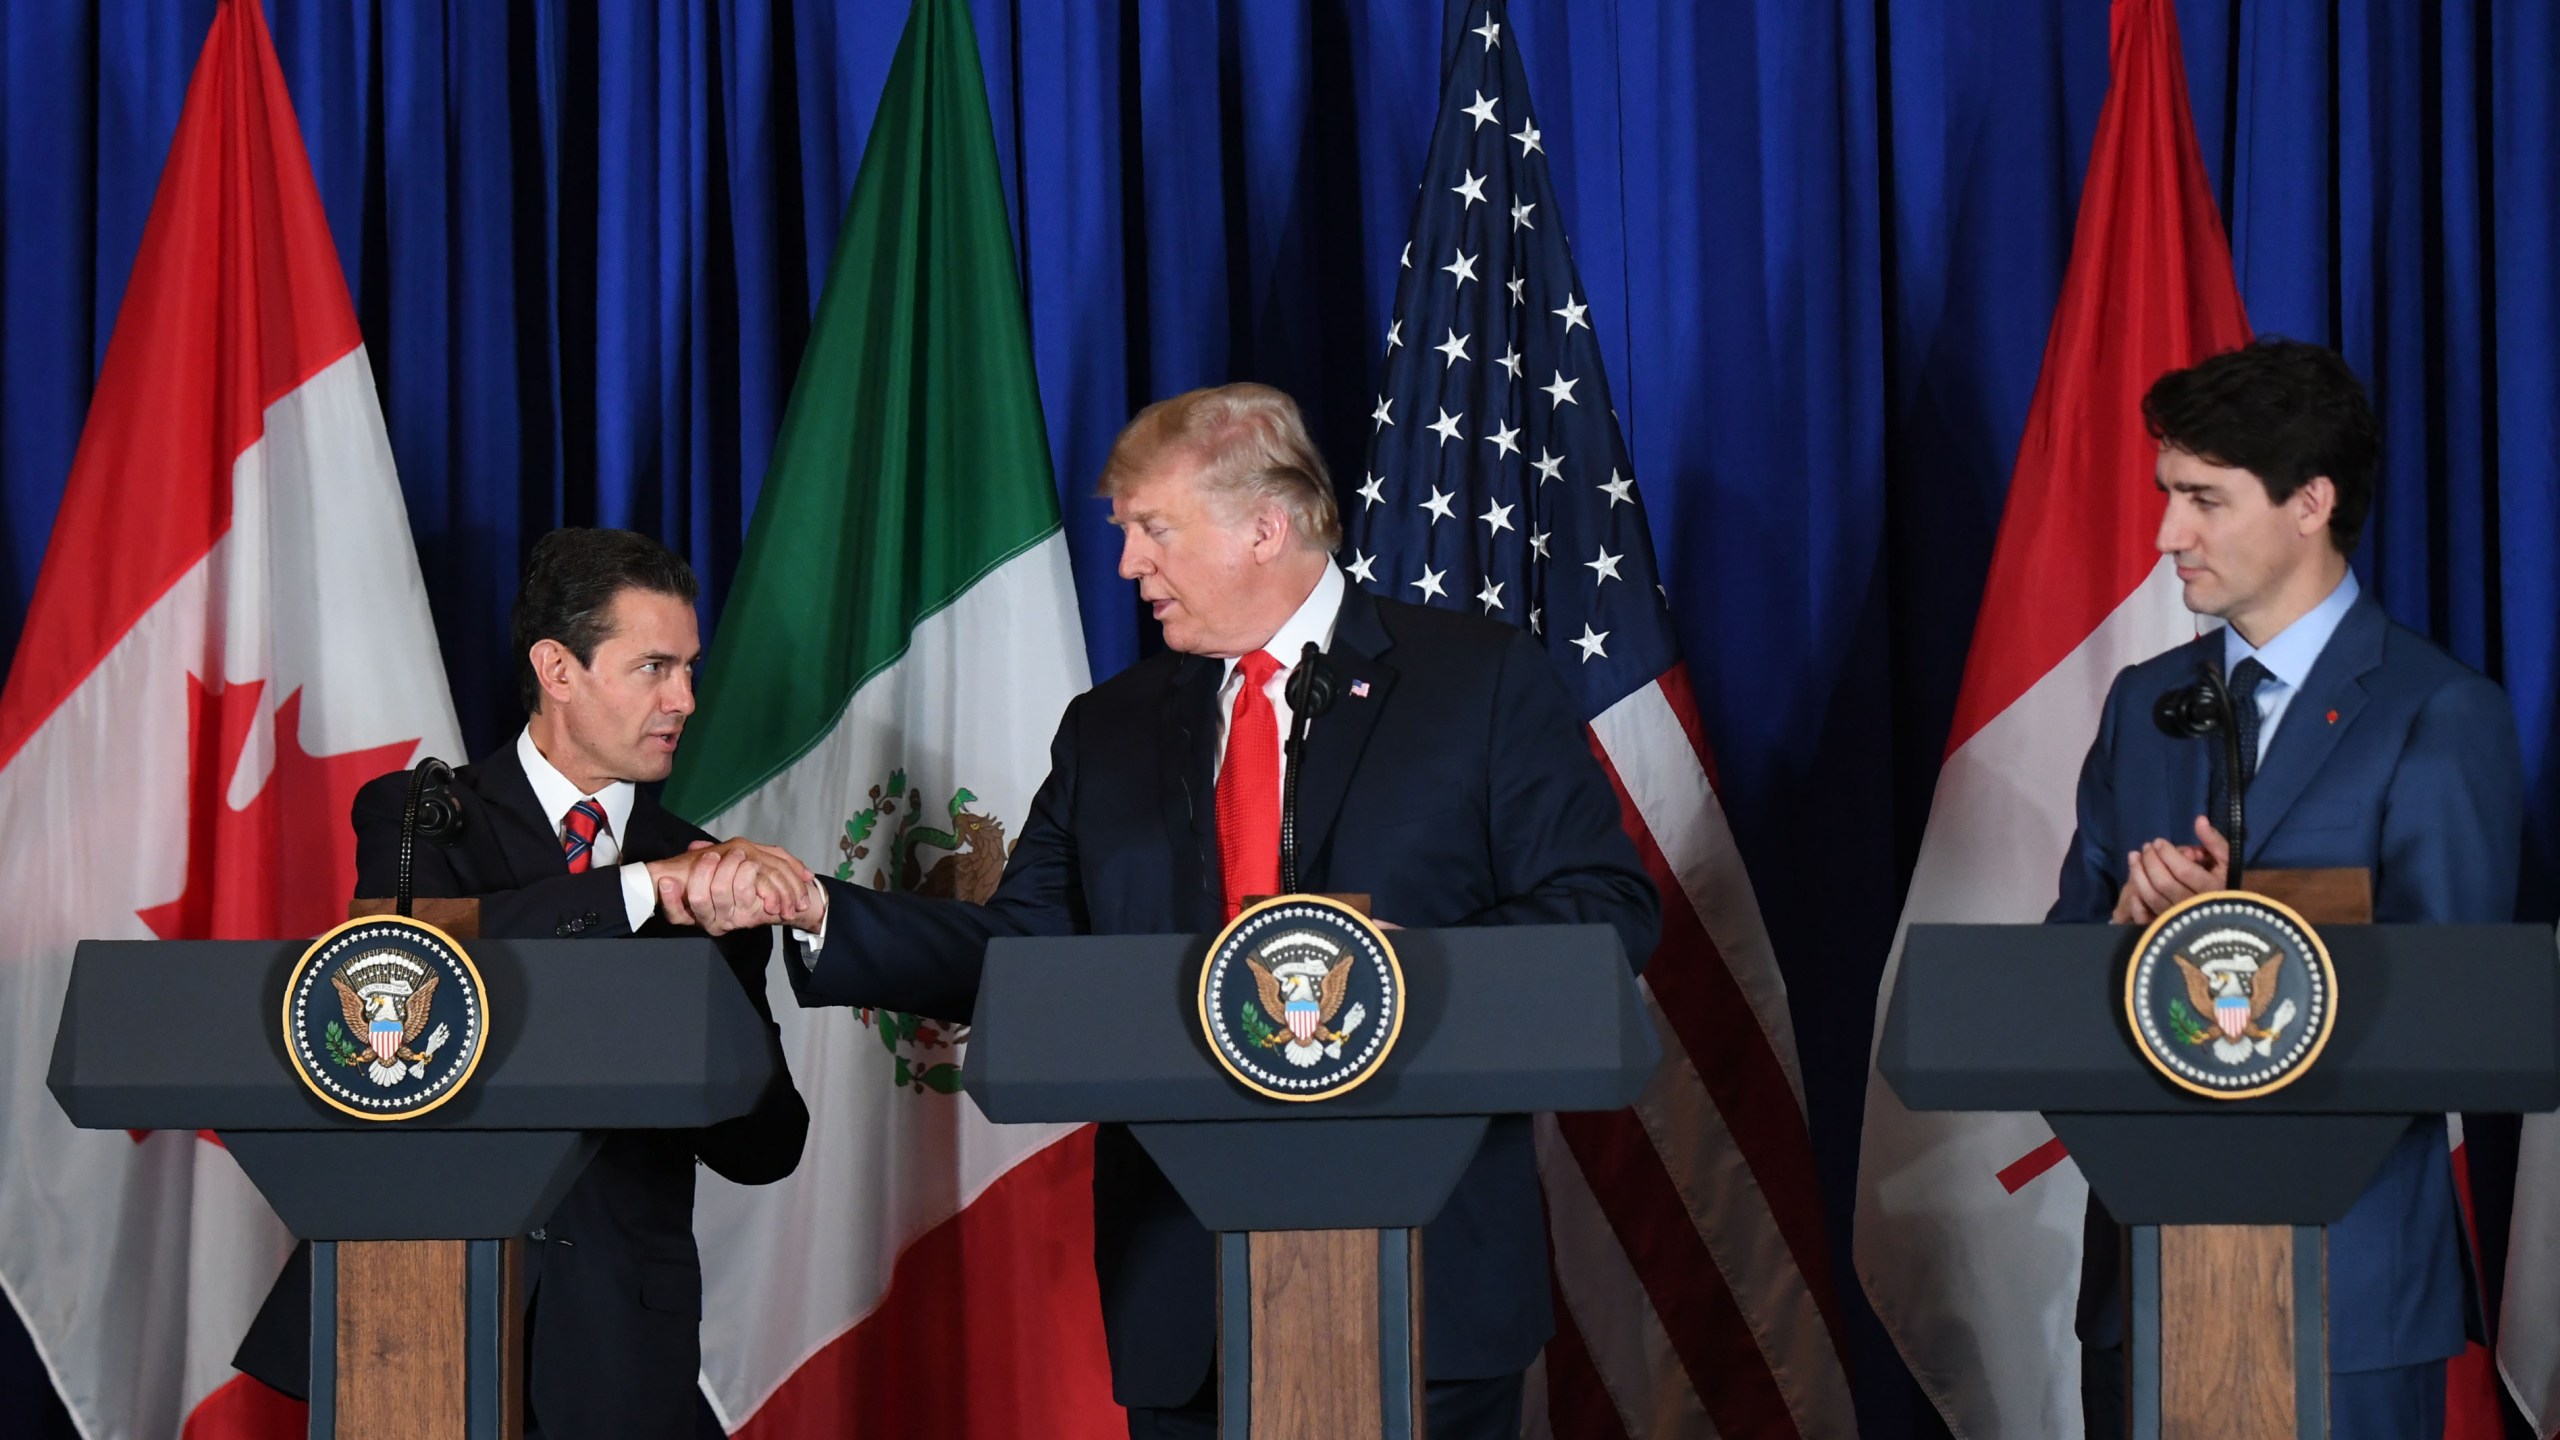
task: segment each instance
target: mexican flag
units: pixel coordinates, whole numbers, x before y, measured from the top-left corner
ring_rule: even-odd
[[[309,937],[343,918],[354,875],[350,801],[362,782],[426,753],[460,759],[460,741],[365,349],[269,35],[255,0],[225,0],[213,16],[123,299],[0,708],[0,1190],[0,1280],[85,1436],[299,1436],[301,1408],[229,1369],[229,1359],[285,1256],[290,1239],[218,1142],[192,1134],[73,1130],[43,1085],[74,946],[81,938],[244,939]]]
[[[717,834],[757,837],[855,883],[980,900],[991,894],[1040,780],[1056,722],[1088,677],[975,36],[963,0],[917,0],[889,75],[736,582],[722,615],[666,803]],[[1123,1435],[1110,1397],[1091,1254],[1090,1131],[989,1124],[957,1086],[966,1034],[908,1014],[797,1007],[777,963],[769,973],[786,1046],[814,1119],[799,1170],[780,1184],[746,1189],[704,1176],[695,1214],[706,1273],[704,1359],[707,1392],[731,1431],[761,1437]]]

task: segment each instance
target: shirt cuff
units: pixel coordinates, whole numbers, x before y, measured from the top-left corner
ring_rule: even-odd
[[[620,876],[629,928],[636,934],[656,913],[656,892],[645,863],[634,862],[619,866]]]
[[[816,931],[803,930],[797,927],[791,927],[790,932],[791,937],[804,946],[812,955],[823,949],[826,923],[822,918]]]

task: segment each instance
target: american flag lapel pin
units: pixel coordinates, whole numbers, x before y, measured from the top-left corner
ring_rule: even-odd
[[[1366,698],[1370,692],[1370,683],[1364,679],[1352,681],[1348,693],[1355,698]]]

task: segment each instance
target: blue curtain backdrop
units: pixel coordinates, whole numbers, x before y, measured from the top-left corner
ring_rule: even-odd
[[[1514,0],[1507,42],[1520,48],[1736,828],[1788,973],[1842,1276],[1872,996],[1922,821],[2061,270],[2106,73],[2107,5],[2087,0]],[[368,341],[464,728],[476,751],[511,733],[503,622],[526,546],[558,523],[628,524],[660,535],[695,561],[717,619],[906,2],[270,0],[272,24]],[[2389,444],[2382,502],[2359,566],[2393,611],[2510,687],[2531,777],[2528,904],[2549,916],[2560,835],[2560,436],[2559,16],[2538,2],[2180,0],[2192,93],[2254,325],[2339,346],[2378,393]],[[1116,427],[1146,398],[1235,377],[1277,382],[1305,401],[1338,472],[1354,472],[1443,53],[1441,0],[974,0],[1095,673],[1109,675],[1150,645],[1089,488]],[[12,648],[212,1],[10,0],[0,22],[0,652]],[[1933,1434],[1873,1323],[1859,1316],[1854,1362],[1867,1434]],[[0,1347],[0,1431],[35,1433],[43,1378],[14,1337]],[[2483,1230],[2504,1233],[2496,1185]]]

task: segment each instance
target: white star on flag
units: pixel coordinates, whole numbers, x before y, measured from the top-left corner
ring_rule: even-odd
[[[1442,343],[1433,348],[1444,355],[1444,365],[1472,359],[1467,349],[1473,335],[1459,336],[1452,327]]]
[[[1425,565],[1422,577],[1416,581],[1408,583],[1413,587],[1421,590],[1425,601],[1435,598],[1445,598],[1445,592],[1442,585],[1442,578],[1446,573],[1446,569],[1434,570]]]
[[[1484,606],[1487,613],[1501,609],[1503,605],[1501,594],[1504,585],[1487,579],[1475,599]]]
[[[1504,530],[1513,528],[1510,519],[1514,506],[1488,501],[1487,511],[1477,519],[1489,526],[1488,539]]]
[[[1511,209],[1511,221],[1514,229],[1526,228],[1535,229],[1534,223],[1530,218],[1536,207],[1534,203],[1525,203],[1515,199]]]
[[[1587,305],[1569,297],[1567,304],[1550,312],[1565,319],[1565,329],[1568,336],[1577,325],[1588,330],[1588,324],[1584,317],[1587,311]]]
[[[1509,374],[1512,379],[1517,380],[1520,376],[1522,360],[1516,346],[1506,346],[1505,352],[1497,361]]]
[[[1372,417],[1376,428],[1381,429],[1394,423],[1391,415],[1392,401],[1391,397],[1381,396]]]
[[[1612,555],[1603,544],[1598,550],[1597,558],[1591,562],[1584,562],[1585,567],[1595,570],[1595,588],[1599,583],[1608,579],[1621,579],[1617,566],[1625,558],[1624,554]]]
[[[1462,197],[1468,207],[1485,199],[1483,190],[1484,178],[1469,172],[1459,185],[1451,187],[1451,192]]]
[[[1530,543],[1534,553],[1542,559],[1548,558],[1548,543],[1551,533],[1542,529],[1530,535]]]
[[[1587,622],[1581,636],[1572,638],[1571,643],[1581,648],[1583,652],[1582,659],[1586,664],[1595,657],[1606,658],[1604,643],[1610,631],[1595,631]]]
[[[1476,257],[1468,255],[1460,249],[1455,251],[1453,261],[1448,266],[1440,267],[1444,272],[1452,274],[1458,287],[1462,289],[1465,283],[1478,278],[1475,269]]]
[[[1609,481],[1597,487],[1608,496],[1612,508],[1621,503],[1633,504],[1631,493],[1632,481],[1623,477],[1613,468]]]
[[[1519,433],[1518,429],[1498,421],[1496,430],[1483,438],[1495,445],[1504,456],[1518,454],[1516,438]]]
[[[1375,557],[1360,551],[1355,551],[1355,559],[1345,567],[1347,575],[1366,584],[1376,584],[1374,569]]]
[[[1565,378],[1560,371],[1554,373],[1552,384],[1541,389],[1551,397],[1551,408],[1568,403],[1578,404],[1573,392],[1580,380]]]
[[[1483,26],[1471,32],[1484,38],[1484,49],[1490,52],[1499,42],[1501,27],[1488,16]]]
[[[1463,413],[1453,414],[1442,409],[1439,420],[1426,427],[1442,436],[1441,444],[1461,438],[1458,432]]]
[[[1525,276],[1516,271],[1506,283],[1513,305],[1525,304],[1524,290]]]
[[[1402,344],[1400,332],[1401,328],[1401,321],[1397,320],[1391,324],[1386,343],[1387,350],[1391,352]]]
[[[1559,479],[1564,457],[1552,455],[1542,446],[1539,458],[1532,462],[1533,467],[1538,471],[1540,484]]]
[[[1374,473],[1366,474],[1364,482],[1359,488],[1357,493],[1363,498],[1367,505],[1372,507],[1383,502],[1382,488],[1383,484],[1382,478]]]
[[[1435,524],[1438,520],[1455,518],[1450,506],[1454,495],[1441,491],[1436,485],[1432,487],[1430,498],[1417,507],[1431,513]]]
[[[1474,129],[1488,123],[1498,123],[1495,112],[1498,98],[1487,98],[1480,89],[1474,92],[1475,102],[1462,111],[1474,118]]]
[[[1542,151],[1541,134],[1535,127],[1525,123],[1522,132],[1513,133],[1510,137],[1521,144],[1523,160],[1532,152]]]

